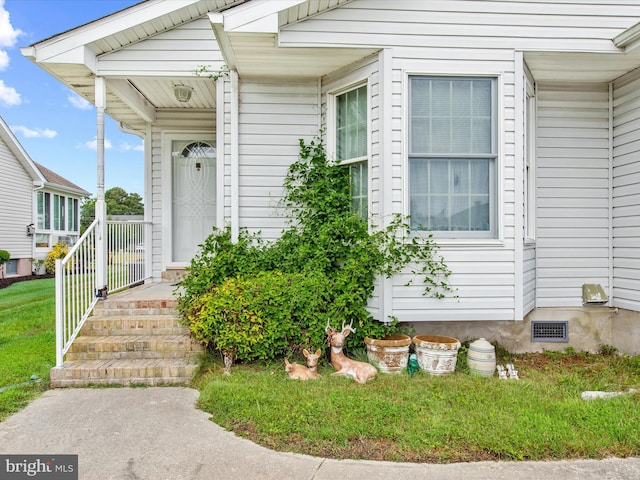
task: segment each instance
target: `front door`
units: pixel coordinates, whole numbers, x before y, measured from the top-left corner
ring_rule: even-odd
[[[172,262],[177,264],[188,263],[196,254],[198,247],[211,232],[216,222],[216,151],[212,142],[196,141],[182,141],[173,140],[172,146]]]

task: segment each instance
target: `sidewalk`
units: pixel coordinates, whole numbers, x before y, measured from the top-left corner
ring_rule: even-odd
[[[22,411],[0,424],[0,454],[79,454],[79,480],[106,480],[110,479],[155,480],[361,480],[393,479],[399,480],[437,479],[458,480],[490,479],[503,480],[547,479],[562,480],[636,480],[640,478],[640,458],[558,462],[489,462],[443,465],[322,459],[298,454],[274,452],[237,437],[211,422],[207,414],[195,408],[198,391],[186,388],[158,388],[61,389],[48,391]]]

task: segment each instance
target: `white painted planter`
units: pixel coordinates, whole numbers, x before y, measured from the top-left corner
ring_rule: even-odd
[[[401,373],[407,366],[409,354],[409,348],[411,344],[411,337],[403,334],[394,334],[389,336],[378,339],[373,339],[366,336],[364,340],[367,348],[367,354],[369,361],[377,367],[382,373]]]
[[[457,352],[461,345],[458,339],[450,337],[434,335],[418,335],[413,338],[415,350],[420,368],[433,375],[444,375],[454,373],[457,361]]]
[[[489,342],[483,338],[480,338],[470,344],[467,356],[467,363],[471,373],[482,376],[493,376],[496,369],[496,364],[495,347]]]

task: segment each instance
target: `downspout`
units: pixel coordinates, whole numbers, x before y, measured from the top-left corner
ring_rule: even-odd
[[[105,119],[104,119],[106,104],[106,83],[104,77],[96,77],[95,82],[95,93],[97,140],[97,196],[95,208],[95,217],[98,222],[96,230],[96,295],[102,298],[106,298],[107,280],[107,258],[106,239],[107,235],[106,220],[106,209],[104,184],[105,172],[104,156],[105,144]]]
[[[614,160],[613,145],[614,140],[613,123],[613,108],[614,102],[613,93],[614,95],[613,82],[608,84],[609,90],[608,109],[609,107],[608,126],[609,131],[608,152],[609,160],[608,171],[608,236],[608,249],[609,257],[608,266],[609,270],[608,289],[608,305],[613,306],[613,293],[614,271],[613,265],[614,259],[614,254],[613,250],[614,240],[613,230],[614,226],[613,221],[613,164]]]
[[[380,113],[379,117],[380,125],[379,168],[380,170],[379,187],[381,222],[380,229],[386,228],[391,221],[393,212],[393,190],[392,170],[393,156],[392,133],[392,118],[393,96],[392,88],[393,80],[393,51],[387,47],[379,53],[380,98]],[[380,293],[380,321],[387,323],[391,321],[394,316],[393,305],[393,279],[383,275],[379,277]]]
[[[229,74],[231,82],[231,97],[230,128],[231,132],[230,147],[231,159],[230,157],[231,167],[231,235],[233,242],[237,242],[239,234],[239,160],[239,90],[238,92],[239,85],[238,74],[236,70],[230,70]]]

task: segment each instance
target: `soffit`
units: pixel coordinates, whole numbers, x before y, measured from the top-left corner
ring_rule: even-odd
[[[545,82],[608,83],[639,67],[640,67],[640,48],[627,53],[620,52],[610,53],[556,52],[524,52],[524,58],[536,82]]]

